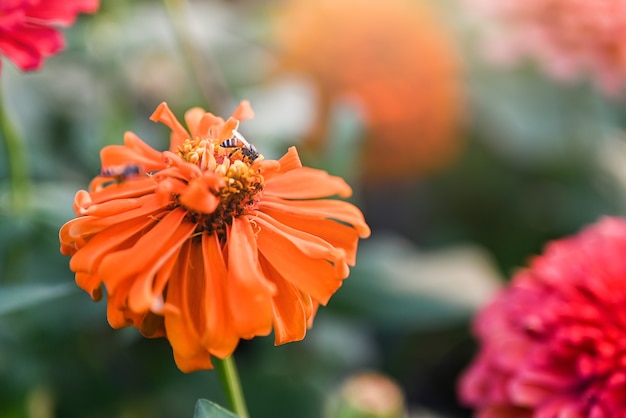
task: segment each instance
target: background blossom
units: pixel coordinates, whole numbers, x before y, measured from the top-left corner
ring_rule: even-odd
[[[480,16],[481,25],[488,28],[486,49],[489,55],[499,61],[506,63],[516,62],[525,57],[530,57],[537,61],[550,75],[559,80],[570,81],[582,75],[589,75],[604,92],[613,96],[618,94],[624,86],[626,79],[626,3],[622,0],[604,0],[588,1],[566,0],[530,0],[526,1],[506,0],[466,0],[470,12]]]
[[[475,407],[479,417],[551,417],[560,416],[605,418],[623,416],[626,412],[626,367],[624,363],[626,332],[624,309],[626,302],[626,220],[619,218],[604,218],[575,236],[553,242],[547,246],[544,254],[533,259],[529,267],[517,273],[509,287],[504,290],[475,319],[474,330],[481,345],[480,352],[460,382],[460,395],[466,404]]]
[[[64,39],[62,34],[55,26],[68,26],[72,24],[79,13],[92,13],[96,11],[99,5],[99,0],[3,0],[0,4],[0,50],[2,54],[11,60],[23,71],[30,71],[39,69],[43,64],[44,58],[57,53],[64,48]]]
[[[462,111],[462,96],[460,63],[456,48],[449,33],[431,9],[423,2],[402,0],[380,1],[375,0],[319,1],[292,0],[286,2],[279,19],[276,37],[281,73],[296,73],[308,78],[315,84],[317,99],[316,120],[307,136],[307,146],[319,150],[330,134],[329,129],[333,106],[340,100],[349,101],[361,111],[366,134],[356,153],[362,158],[364,175],[371,180],[422,176],[442,167],[458,154],[461,144],[458,127]]]

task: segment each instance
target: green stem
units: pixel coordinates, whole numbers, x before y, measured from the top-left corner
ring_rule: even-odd
[[[233,355],[232,355],[223,360],[215,358],[215,367],[224,391],[228,399],[232,411],[236,413],[241,418],[249,418],[249,414],[246,405]]]
[[[206,103],[213,112],[217,114],[226,114],[227,108],[231,107],[231,99],[220,69],[210,51],[201,51],[196,44],[190,35],[189,30],[189,21],[186,16],[188,7],[187,0],[163,0],[173,26],[176,37],[182,51],[183,56],[193,76]],[[205,77],[208,73],[209,77]]]
[[[3,101],[0,94],[0,134],[5,145],[7,155],[11,188],[11,195],[12,207],[15,212],[23,211],[27,207],[30,187],[25,147],[23,142],[8,115]]]

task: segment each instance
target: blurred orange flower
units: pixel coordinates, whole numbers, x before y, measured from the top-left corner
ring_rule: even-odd
[[[306,141],[314,150],[319,149],[328,131],[331,109],[334,102],[344,99],[355,101],[363,111],[368,134],[362,152],[366,178],[377,180],[424,175],[448,163],[458,152],[461,146],[457,132],[462,109],[459,61],[454,47],[446,31],[429,10],[415,1],[401,0],[380,1],[376,0],[323,0],[312,2],[304,0],[288,0],[279,19],[276,34],[280,58],[279,73],[292,72],[307,75],[316,85],[318,97],[318,111],[317,120]]]
[[[60,229],[61,253],[72,256],[70,267],[76,274],[76,283],[96,300],[102,297],[101,284],[105,286],[108,296],[108,320],[115,329],[133,324],[147,337],[165,336],[171,342],[177,366],[185,372],[212,367],[210,354],[224,359],[233,352],[240,338],[248,339],[274,331],[276,345],[303,339],[320,303],[324,306],[349,274],[349,267],[355,264],[358,239],[368,237],[370,232],[359,209],[347,202],[324,198],[336,195],[348,198],[352,190],[343,180],[320,170],[303,167],[293,146],[280,160],[266,160],[237,132],[239,121],[253,116],[248,102],[243,102],[227,121],[199,108],[191,109],[184,114],[188,130],[182,126],[164,102],[150,118],[172,129],[170,150],[157,152],[130,131],[125,134],[124,145],[109,145],[101,151],[102,173],[91,182],[88,191],[78,191],[74,205],[77,216]]]

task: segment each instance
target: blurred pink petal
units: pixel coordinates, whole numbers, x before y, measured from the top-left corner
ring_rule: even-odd
[[[513,416],[543,418],[563,417],[576,418],[590,417],[603,418],[626,416],[626,319],[626,220],[607,217],[572,237],[549,243],[543,254],[534,258],[529,267],[517,273],[508,287],[477,315],[473,330],[481,345],[479,353],[459,381],[459,396],[464,403],[476,409],[478,417]]]
[[[482,23],[494,28],[487,35],[485,48],[488,56],[498,63],[509,65],[527,57],[539,63],[549,75],[560,81],[572,81],[583,75],[589,75],[603,92],[609,95],[617,95],[626,83],[626,0],[595,0],[591,1],[567,0],[466,0],[469,9]]]

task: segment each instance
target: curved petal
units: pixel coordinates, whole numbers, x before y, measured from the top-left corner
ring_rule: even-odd
[[[205,113],[202,118],[199,122],[196,133],[197,137],[204,139],[215,139],[218,134],[218,128],[224,124],[224,120],[220,117],[218,117],[210,113]]]
[[[344,259],[345,253],[316,237],[280,224],[275,220],[261,212],[254,219],[260,228],[257,238],[259,250],[267,260],[279,274],[302,291],[310,295],[322,304],[326,304],[332,295],[341,285],[344,278],[348,275],[347,266]]]
[[[231,117],[240,121],[243,121],[254,117],[254,112],[248,100],[242,100],[238,106],[233,113]]]
[[[342,178],[329,175],[326,171],[305,167],[301,167],[271,178],[266,181],[264,191],[267,196],[275,196],[287,199],[309,199],[322,198],[337,195],[345,198],[351,196],[352,190],[350,187]]]
[[[189,307],[184,306],[189,300],[188,290],[197,280],[192,271],[192,266],[202,264],[201,260],[191,258],[193,244],[188,240],[181,249],[181,254],[168,286],[166,304],[175,306],[179,311],[165,314],[165,327],[168,339],[172,347],[177,366],[184,372],[188,372],[201,369],[212,368],[210,354],[201,346],[199,336],[192,324],[192,320],[189,316]]]
[[[275,344],[280,345],[290,342],[302,340],[306,334],[308,317],[307,316],[306,304],[302,300],[304,296],[298,289],[283,278],[262,255],[260,261],[265,276],[276,285],[277,291],[272,300],[273,322],[275,338]]]
[[[273,160],[264,160],[256,163],[253,165],[259,167],[266,181],[268,181],[279,175],[298,168],[303,167],[295,147],[289,147],[287,153],[277,161]]]
[[[318,237],[327,242],[334,247],[343,249],[346,254],[346,264],[353,266],[356,262],[356,256],[359,236],[356,230],[350,226],[335,221],[330,219],[319,218],[315,216],[300,215],[283,211],[279,208],[264,206],[258,209],[264,213],[273,218],[278,222],[293,229]]]
[[[116,292],[109,292],[107,296],[107,316],[109,324],[115,329],[133,325],[139,328],[142,322],[145,317],[145,313],[134,313],[128,309],[126,302],[128,290],[132,282],[122,283]]]
[[[239,121],[231,117],[224,124],[221,128],[221,131],[218,138],[220,143],[232,137],[233,135],[233,130],[237,129],[239,125]]]
[[[198,127],[203,116],[207,114],[205,110],[199,107],[195,107],[186,111],[184,115],[185,123],[191,135],[190,138],[194,139],[199,138],[204,139],[204,137],[200,135],[198,131]]]
[[[163,162],[162,153],[153,149],[132,132],[126,132],[124,135],[124,145],[109,145],[101,149],[100,156],[102,167],[129,165],[136,165],[141,167],[144,172],[148,172],[165,168],[165,164]]]
[[[185,221],[186,211],[179,209],[174,209],[164,217],[152,228],[139,238],[134,245],[130,248],[107,255],[102,259],[98,271],[109,292],[113,292],[121,282],[130,281],[137,276],[141,276],[143,272],[148,271],[153,264],[161,261],[162,254],[173,247],[178,247],[192,234],[195,228],[195,224]]]
[[[165,102],[162,102],[153,113],[150,117],[150,120],[162,123],[169,127],[172,131],[170,146],[170,151],[175,152],[183,143],[186,139],[190,139],[190,135],[173,113]]]
[[[352,227],[358,234],[362,238],[367,238],[372,233],[365,220],[361,211],[354,205],[348,202],[327,199],[319,200],[285,200],[273,197],[270,195],[263,198],[259,203],[259,208],[267,209],[284,212],[291,215],[305,217],[310,221],[327,219],[338,221]]]
[[[133,245],[136,240],[136,236],[152,223],[156,222],[149,218],[141,220],[137,219],[133,219],[116,224],[102,231],[86,243],[70,260],[70,269],[75,272],[92,272],[96,271],[99,264],[104,256],[121,248],[127,248]]]
[[[135,312],[144,312],[150,310],[161,312],[164,308],[163,292],[170,277],[179,255],[181,248],[195,228],[195,224],[185,223],[177,228],[158,254],[148,266],[147,268],[137,274],[134,278],[133,283],[128,295],[128,307]]]
[[[133,210],[142,206],[142,202],[137,199],[117,199],[115,200],[111,200],[101,203],[92,203],[88,206],[79,208],[79,215],[85,216],[83,215],[98,217],[106,217],[115,215]]]
[[[220,198],[211,191],[218,190],[224,183],[223,178],[213,173],[207,173],[207,175],[193,179],[189,183],[184,192],[180,195],[179,200],[182,205],[191,210],[206,214],[212,214],[220,203]]]
[[[228,301],[233,321],[233,325],[242,338],[251,338],[258,335],[266,335],[270,333],[272,328],[272,314],[271,299],[276,290],[275,285],[267,280],[260,268],[258,261],[258,250],[254,232],[248,220],[244,217],[233,218],[232,226],[228,230],[228,268],[227,287]]]
[[[101,281],[97,274],[90,273],[84,271],[80,272],[77,272],[75,276],[75,280],[78,287],[89,293],[93,301],[98,301],[102,298],[102,294]]]
[[[158,338],[166,336],[164,322],[164,316],[156,314],[152,312],[146,312],[143,318],[140,323],[139,330],[144,337],[151,338]]]
[[[206,318],[206,329],[201,342],[214,356],[224,359],[233,353],[239,341],[239,337],[232,325],[232,318],[226,298],[226,280],[228,273],[217,235],[203,234],[202,239],[202,250],[205,269],[205,293],[206,306],[205,310]]]
[[[204,351],[196,353],[195,355],[187,357],[185,356],[181,356],[178,352],[174,351],[174,358],[177,366],[182,372],[187,373],[193,372],[198,370],[202,370],[213,369],[213,365],[209,353]]]
[[[157,185],[155,179],[144,174],[143,176],[130,178],[120,181],[105,177],[99,176],[94,178],[90,183],[88,189],[92,195],[92,199],[97,203],[108,200],[115,199],[133,198],[143,196],[147,194],[153,193]]]
[[[131,219],[152,217],[156,219],[160,218],[159,213],[163,211],[164,207],[162,203],[157,200],[156,196],[152,195],[148,195],[137,199],[141,201],[142,205],[134,209],[114,215],[105,217],[84,216],[70,221],[63,226],[63,239],[67,242],[81,238],[85,238],[118,223]]]

